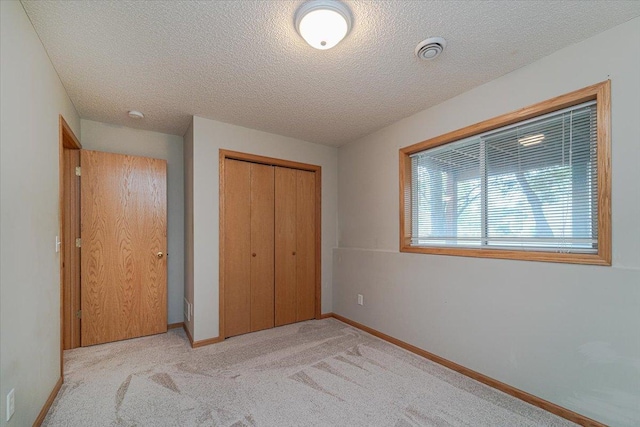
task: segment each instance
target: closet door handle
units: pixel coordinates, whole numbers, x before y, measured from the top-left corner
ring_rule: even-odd
[[[252,257],[256,257],[258,255],[256,253],[252,253]]]
[[[294,252],[293,250],[292,255],[295,256],[296,254],[295,250]]]

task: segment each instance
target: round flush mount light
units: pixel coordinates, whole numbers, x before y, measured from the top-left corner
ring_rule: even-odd
[[[144,114],[142,112],[135,110],[129,110],[128,113],[129,117],[133,119],[142,119],[144,118]]]
[[[426,39],[419,43],[418,44],[415,49],[415,54],[419,59],[426,60],[433,60],[442,53],[446,46],[446,40],[441,37],[432,37],[427,39]]]
[[[326,50],[335,46],[348,34],[351,29],[352,21],[351,13],[348,7],[344,4],[335,0],[312,0],[303,3],[297,11],[295,17],[295,27],[297,31],[306,42],[311,46],[317,49]]]

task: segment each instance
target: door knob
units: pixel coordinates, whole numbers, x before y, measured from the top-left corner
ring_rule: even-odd
[[[258,255],[256,253],[252,253],[252,256],[255,257]]]
[[[158,252],[157,254],[157,258],[159,259],[163,258],[164,255],[163,252]]]

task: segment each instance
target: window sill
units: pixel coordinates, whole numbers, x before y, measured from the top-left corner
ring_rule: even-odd
[[[590,265],[611,266],[611,259],[600,254],[587,254],[532,251],[507,250],[499,249],[481,249],[438,247],[431,247],[402,245],[399,252],[438,255],[459,256],[481,258],[508,259],[515,260],[549,262]]]

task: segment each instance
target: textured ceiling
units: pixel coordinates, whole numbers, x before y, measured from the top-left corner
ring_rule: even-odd
[[[292,18],[301,1],[255,1],[249,0],[196,2],[124,1],[26,1],[22,2],[81,118],[174,134],[183,135],[193,114],[199,116],[337,147],[523,66],[557,50],[640,15],[640,1],[369,1],[347,0],[354,17],[353,31],[335,48],[321,52],[310,47],[296,34]],[[417,43],[429,36],[443,36],[448,42],[446,51],[434,62],[421,62],[412,55]],[[145,120],[132,121],[125,113],[132,108],[145,112]]]

